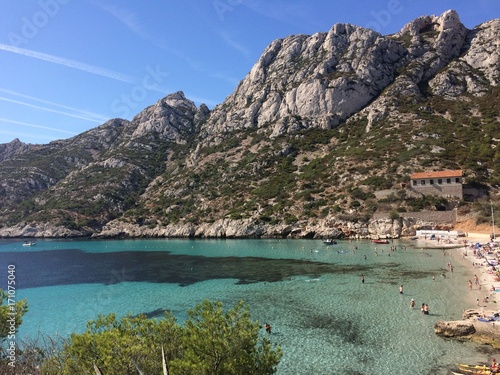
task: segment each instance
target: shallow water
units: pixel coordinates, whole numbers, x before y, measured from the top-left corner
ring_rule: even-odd
[[[441,250],[422,250],[413,248],[411,242],[393,242],[399,248],[388,256],[389,245],[376,245],[366,241],[344,242],[327,247],[321,241],[303,240],[39,240],[35,246],[25,248],[20,241],[0,241],[0,287],[5,288],[8,264],[16,265],[17,298],[27,298],[29,309],[19,333],[20,338],[34,337],[38,332],[65,337],[72,332],[83,332],[87,321],[113,311],[120,315],[144,313],[151,317],[161,316],[165,310],[172,311],[180,321],[186,318],[186,311],[205,299],[220,300],[229,306],[242,299],[249,305],[252,316],[262,324],[268,322],[274,327],[270,339],[282,348],[284,355],[279,366],[278,375],[297,374],[448,374],[450,366],[458,362],[488,361],[488,357],[478,351],[478,345],[439,338],[434,334],[433,325],[437,320],[460,319],[470,271],[449,255],[445,256]],[[422,302],[429,303],[431,315],[422,315],[418,307]],[[451,275],[447,270],[448,261],[454,262],[455,270]],[[415,299],[417,308],[409,308],[410,297]],[[449,254],[459,255],[459,250],[448,250]],[[404,285],[404,294],[399,293],[399,285]],[[365,283],[360,282],[362,273],[365,277]]]

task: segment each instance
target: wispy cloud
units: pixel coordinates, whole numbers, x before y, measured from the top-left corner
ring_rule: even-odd
[[[97,66],[88,64],[82,62],[44,53],[1,43],[0,44],[0,50],[6,51],[25,56],[45,61],[64,66],[97,75],[128,83],[137,83],[137,81],[134,77]]]
[[[12,99],[0,96],[0,101],[8,102],[11,103],[21,105],[32,108],[41,110],[43,111],[55,113],[67,116],[85,120],[98,123],[104,122],[100,119],[90,118],[85,116],[57,110],[45,107],[39,106],[33,104]]]
[[[120,22],[135,35],[158,48],[168,52],[177,58],[185,62],[194,71],[203,73],[226,81],[233,85],[239,81],[226,75],[217,73],[212,74],[204,67],[204,63],[193,59],[183,51],[170,47],[163,39],[149,32],[146,26],[148,24],[140,20],[136,13],[122,6],[111,4],[105,4],[99,1],[92,1],[93,4],[109,14]],[[251,54],[249,50],[234,40],[225,31],[220,31],[219,36],[229,46],[247,57]],[[197,103],[204,103],[210,106],[214,106],[220,103],[211,99],[188,95],[188,97]],[[172,90],[151,88],[151,90],[165,95],[173,91]],[[218,32],[215,27],[210,26],[214,32]],[[193,5],[191,2],[189,5]]]
[[[240,42],[236,40],[234,36],[229,32],[225,24],[221,23],[219,18],[217,22],[214,22],[214,16],[218,12],[214,10],[213,12],[207,13],[204,6],[195,2],[189,2],[189,6],[191,7],[192,11],[196,13],[201,21],[217,36],[228,46],[241,54],[246,58],[251,57],[252,53],[247,47]],[[242,2],[234,5],[227,5],[227,10],[233,10],[243,3]]]
[[[229,46],[242,54],[247,58],[251,56],[251,52],[242,44],[236,41],[232,38],[230,36],[226,31],[218,31],[218,34],[225,43]]]
[[[309,1],[303,0],[292,2],[284,0],[271,2],[259,0],[245,0],[241,5],[260,15],[282,23],[292,25],[292,26],[302,28],[307,25],[317,28],[321,26],[316,20],[312,11],[313,7]]]
[[[144,30],[135,13],[128,10],[122,7],[115,5],[98,3],[94,3],[99,7],[114,17],[122,23],[129,29],[136,34],[146,39],[148,38],[148,34]]]
[[[39,129],[53,131],[72,135],[76,135],[77,133],[70,131],[41,125],[23,122],[15,120],[8,119],[0,117],[0,122],[3,122],[18,125]],[[14,133],[2,130],[3,131],[0,131],[2,134],[13,135],[18,134],[18,132]]]
[[[168,52],[189,64],[194,69],[199,69],[198,67],[199,63],[191,59],[183,52],[170,47],[159,37],[152,34],[145,29],[144,23],[140,21],[135,13],[125,8],[115,5],[107,4],[103,4],[99,2],[93,2],[95,5],[115,18],[134,34],[140,38],[156,47]]]
[[[139,20],[135,12],[133,12],[123,7],[116,5],[108,4],[104,4],[100,2],[96,2],[92,2],[98,7],[109,14],[120,22],[128,29],[133,33],[142,39],[160,48],[165,48],[164,42],[163,44],[160,39],[150,34],[143,25],[144,23]]]
[[[241,80],[241,78],[237,78],[229,74],[222,72],[212,72],[214,73],[210,73],[210,76],[220,80],[222,80],[229,84],[229,85],[236,86]]]
[[[94,122],[104,122],[110,119],[109,117],[104,115],[98,114],[88,111],[45,100],[10,90],[6,89],[0,88],[0,92],[13,96],[15,96],[51,106],[65,109],[74,112],[70,117],[75,117]],[[16,101],[17,104],[23,105],[34,106],[28,103]],[[47,110],[54,111],[49,108],[41,107],[36,106],[37,109]],[[57,112],[57,113],[66,115],[66,112]],[[8,100],[11,101],[12,99]]]
[[[48,134],[47,132],[41,133],[34,131],[21,132],[17,131],[16,132],[0,129],[0,136],[7,136],[12,137],[8,142],[13,139],[17,138],[22,140],[23,142],[35,144],[41,144],[46,143],[49,141],[54,141],[54,137]],[[25,141],[26,138],[29,141]],[[40,141],[34,141],[38,139]]]

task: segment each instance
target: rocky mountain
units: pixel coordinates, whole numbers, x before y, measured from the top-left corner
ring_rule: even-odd
[[[370,222],[374,212],[412,211],[440,206],[457,207],[460,201],[409,198],[402,187],[411,172],[439,168],[463,169],[469,183],[495,199],[495,186],[500,185],[500,120],[499,58],[500,20],[493,20],[469,30],[462,25],[456,12],[449,11],[440,16],[423,16],[409,23],[397,34],[387,35],[349,24],[335,24],[330,31],[311,35],[296,35],[273,41],[233,93],[211,111],[204,105],[198,107],[181,92],[172,94],[142,111],[131,121],[115,119],[73,138],[42,145],[26,145],[16,140],[0,147],[0,236],[199,236],[228,237],[295,236],[299,237],[365,235],[374,232],[398,236],[426,223],[393,217],[383,222]],[[376,199],[375,192],[392,188],[395,193],[384,199]]]

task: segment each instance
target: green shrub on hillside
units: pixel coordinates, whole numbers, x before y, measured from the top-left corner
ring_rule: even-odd
[[[274,374],[282,354],[281,349],[273,346],[266,337],[259,337],[259,323],[250,319],[249,309],[241,302],[228,311],[224,310],[221,302],[205,301],[188,312],[189,317],[183,325],[179,325],[172,313],[166,313],[163,319],[147,319],[144,315],[123,317],[119,321],[114,314],[99,317],[96,321],[90,321],[84,334],[73,334],[65,344],[61,351],[48,358],[43,365],[43,373],[49,375],[93,374],[97,372],[107,375],[142,374],[156,374],[165,373],[162,362],[165,361],[166,372],[171,375],[184,374],[200,375],[213,374],[263,375]]]

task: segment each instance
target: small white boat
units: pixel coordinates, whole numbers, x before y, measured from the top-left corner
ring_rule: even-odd
[[[33,246],[37,243],[34,241],[25,241],[23,244],[23,246]]]
[[[337,244],[337,241],[333,239],[328,239],[322,242],[327,245],[332,245]]]

